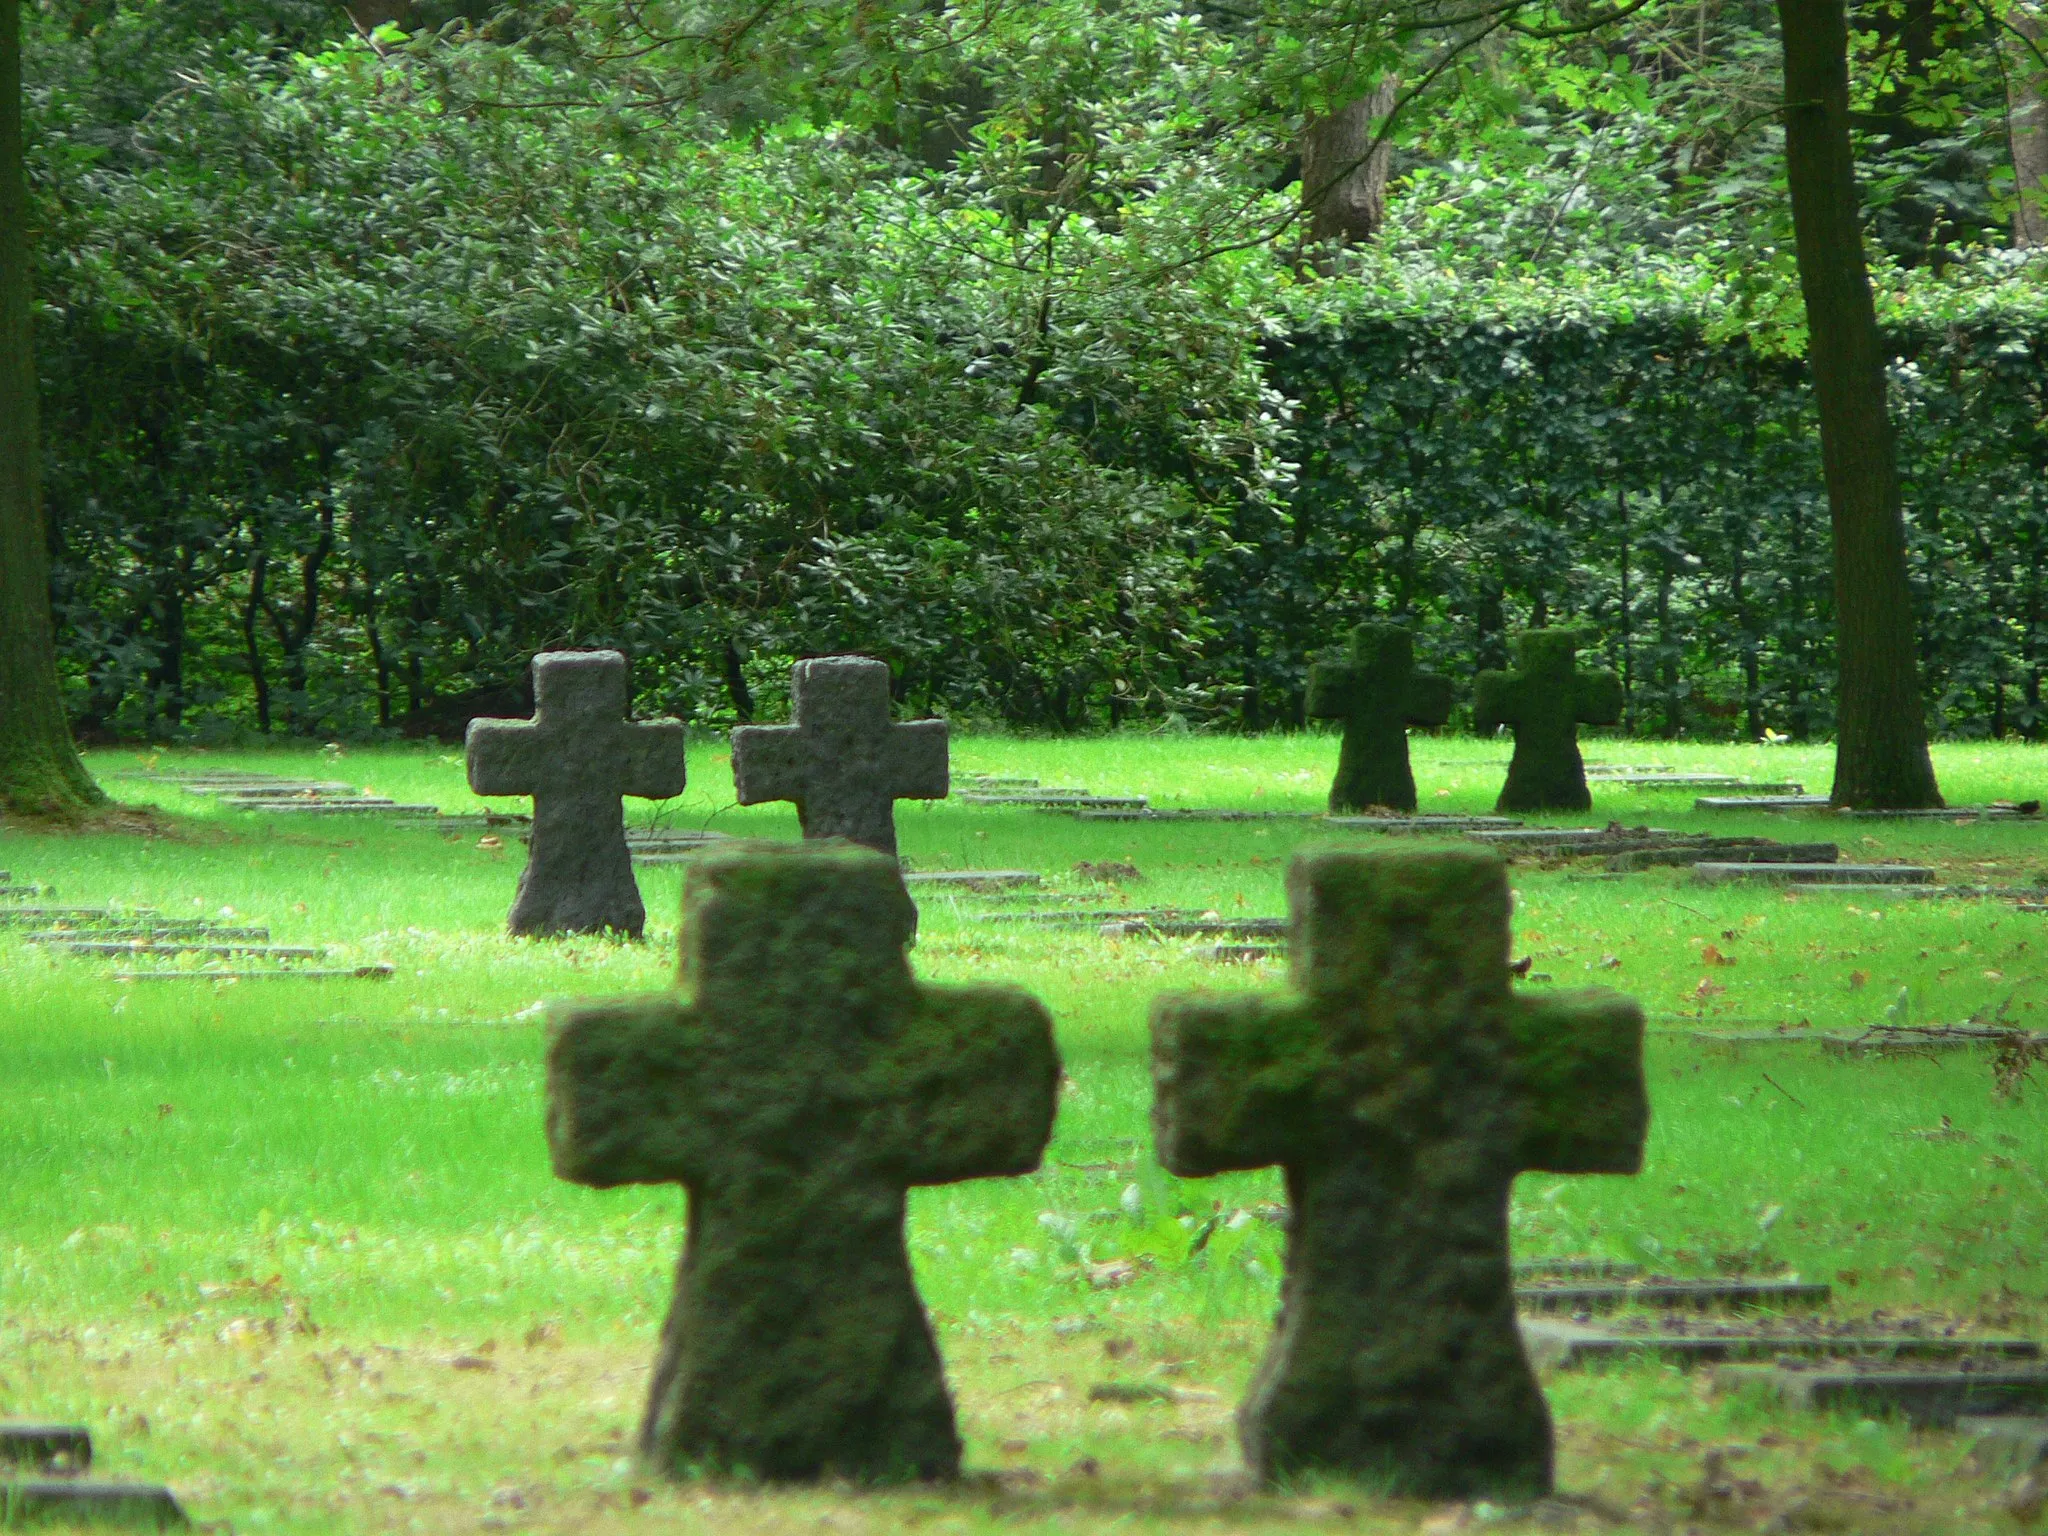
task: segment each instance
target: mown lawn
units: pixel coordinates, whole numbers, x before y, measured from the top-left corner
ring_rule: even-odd
[[[1070,1080],[1044,1172],[915,1195],[911,1245],[946,1354],[975,1475],[959,1489],[863,1493],[662,1486],[627,1453],[680,1236],[681,1196],[657,1187],[598,1194],[551,1178],[541,1128],[542,1000],[656,988],[672,976],[681,870],[642,869],[650,942],[527,943],[502,936],[520,849],[364,817],[293,822],[233,812],[122,772],[223,765],[350,780],[398,798],[473,810],[457,754],[433,749],[94,755],[118,797],[164,808],[166,836],[0,836],[0,866],[75,901],[267,922],[275,937],[397,967],[390,981],[119,984],[107,963],[56,957],[0,931],[0,1415],[90,1422],[108,1473],[170,1480],[198,1519],[249,1529],[607,1529],[646,1521],[705,1530],[1076,1529],[1458,1528],[1514,1512],[1422,1509],[1337,1485],[1252,1497],[1241,1486],[1228,1418],[1269,1326],[1280,1259],[1273,1175],[1180,1183],[1150,1157],[1144,1014],[1163,989],[1284,987],[1279,965],[1216,968],[1170,944],[976,922],[978,899],[928,899],[913,964],[928,981],[1012,981],[1041,994],[1056,1016]],[[1680,870],[1609,879],[1518,865],[1517,951],[1554,984],[1610,984],[1651,1011],[1652,1144],[1639,1179],[1524,1177],[1515,1194],[1517,1256],[1608,1255],[1683,1274],[1744,1267],[1834,1281],[1839,1314],[1912,1311],[1990,1331],[2048,1333],[2048,1067],[2016,1096],[1998,1096],[1987,1057],[1843,1058],[1792,1045],[1716,1047],[1694,1031],[1963,1019],[2004,1004],[2011,1020],[2045,1026],[2042,919],[2004,903],[1696,888]],[[1529,1518],[1915,1531],[2012,1529],[1960,1435],[1795,1415],[1664,1366],[1551,1378],[1566,1500]],[[899,809],[903,849],[916,868],[1031,868],[1056,892],[1098,889],[1070,871],[1079,860],[1128,860],[1142,873],[1104,901],[1280,916],[1286,858],[1315,832],[1298,823],[1130,825],[948,803]],[[1319,809],[1336,748],[1329,736],[957,740],[955,771],[1005,771],[1173,804]],[[1597,788],[1593,819],[1840,840],[1846,856],[1934,863],[1953,879],[2023,886],[2048,873],[2043,826],[1864,823],[1696,815],[1690,794]],[[722,743],[693,750],[689,792],[636,818],[794,838],[789,808],[737,809]],[[1490,810],[1505,744],[1417,737],[1413,754],[1425,810]],[[1590,742],[1588,757],[1828,781],[1824,750]],[[1952,802],[2040,795],[2048,751],[1951,745],[1937,759]],[[1171,1385],[1175,1403],[1093,1404],[1088,1387],[1114,1379]],[[1706,1453],[1737,1446],[1741,1488],[1720,1498],[1701,1493]],[[1190,1259],[1190,1224],[1246,1211]]]

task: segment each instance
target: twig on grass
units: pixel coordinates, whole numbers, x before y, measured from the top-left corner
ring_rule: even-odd
[[[1762,1073],[1763,1080],[1775,1089],[1798,1107],[1805,1110],[1807,1106],[1803,1102],[1793,1095],[1767,1073]]]

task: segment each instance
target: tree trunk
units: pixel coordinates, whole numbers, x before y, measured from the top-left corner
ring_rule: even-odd
[[[1798,265],[1809,330],[1809,364],[1815,385],[1824,471],[1832,518],[1838,661],[1837,758],[1831,800],[1837,806],[1909,808],[1941,805],[1929,754],[1914,639],[1895,446],[1887,411],[1880,341],[1862,244],[1848,117],[1847,30],[1842,0],[1778,0],[1785,64],[1785,139]]]
[[[2014,212],[2013,243],[2018,248],[2048,247],[2048,61],[2048,9],[2025,0],[2015,0],[2007,20],[2022,42],[2007,49],[2008,134],[2015,179],[2016,203]]]
[[[27,227],[28,210],[21,108],[21,5],[15,0],[0,0],[0,810],[72,819],[106,799],[85,770],[70,735],[58,683],[49,595],[49,550],[40,494],[36,375],[31,345],[30,275]]]
[[[1301,196],[1310,217],[1310,240],[1317,245],[1367,243],[1374,237],[1384,221],[1391,142],[1373,143],[1376,127],[1392,110],[1398,95],[1397,82],[1389,75],[1378,82],[1366,95],[1308,125],[1301,138]]]

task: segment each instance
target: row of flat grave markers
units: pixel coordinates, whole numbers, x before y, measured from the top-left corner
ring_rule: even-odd
[[[158,909],[111,904],[99,907],[51,905],[46,886],[13,883],[10,872],[0,871],[0,930],[23,930],[22,941],[74,957],[129,962],[133,968],[116,970],[112,979],[129,982],[363,979],[388,979],[394,974],[391,964],[326,965],[329,947],[272,945],[267,926],[227,924],[206,918],[171,918]]]
[[[1872,1326],[1703,1326],[1700,1308],[1750,1307],[1779,1315],[1828,1303],[1827,1287],[1773,1279],[1683,1283],[1609,1269],[1516,1274],[1508,1262],[1507,1193],[1522,1171],[1636,1173],[1648,1129],[1641,1008],[1611,991],[1516,995],[1510,988],[1507,866],[1488,849],[1303,854],[1288,871],[1299,993],[1158,997],[1151,1012],[1155,1148],[1168,1171],[1188,1179],[1281,1165],[1296,1199],[1287,1235],[1282,1316],[1238,1423],[1248,1468],[1265,1481],[1318,1473],[1365,1476],[1394,1491],[1428,1497],[1538,1497],[1553,1483],[1552,1428],[1529,1353],[1565,1366],[1628,1351],[1703,1363],[1774,1353],[1917,1383],[1899,1401],[1926,1403],[1926,1379],[1948,1365],[1952,1404],[2048,1407],[2048,1372],[2027,1340],[1934,1344]],[[690,870],[683,968],[694,991],[556,1008],[548,1064],[546,1125],[556,1174],[589,1186],[682,1183],[689,1227],[639,1443],[657,1471],[865,1481],[954,1475],[962,1451],[940,1360],[904,1251],[903,1217],[908,1188],[1034,1171],[1053,1132],[1060,1067],[1049,1014],[1028,992],[1004,987],[926,987],[906,963],[917,915],[893,861],[864,850],[814,847],[711,857]],[[1605,1331],[1590,1320],[1613,1306],[1633,1309]]]
[[[187,1526],[187,1517],[170,1490],[156,1484],[102,1481],[89,1476],[93,1453],[90,1431],[82,1426],[0,1422],[0,1529],[46,1525],[115,1525],[164,1529]]]

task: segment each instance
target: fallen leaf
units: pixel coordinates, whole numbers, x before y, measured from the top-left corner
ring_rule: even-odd
[[[1861,988],[1868,982],[1869,974],[1866,970],[1851,970],[1848,980],[1848,988],[1853,991]]]
[[[1709,944],[1702,949],[1700,957],[1702,963],[1711,966],[1733,966],[1736,962],[1735,958],[1727,955],[1715,945]]]

